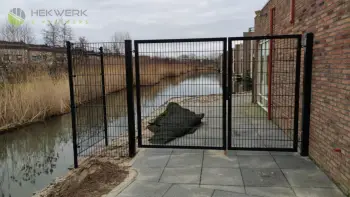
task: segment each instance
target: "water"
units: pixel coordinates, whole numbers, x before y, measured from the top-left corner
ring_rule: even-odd
[[[0,197],[25,197],[30,196],[35,192],[45,187],[57,177],[65,175],[73,163],[72,143],[71,136],[70,113],[47,120],[45,123],[37,123],[0,136]],[[141,87],[142,102],[142,106],[159,106],[176,95],[186,96],[193,95],[200,95],[217,94],[222,93],[221,76],[219,73],[197,73],[174,78],[169,78],[154,86]],[[121,91],[107,96],[107,110],[109,127],[119,128],[121,132],[127,128],[127,114],[126,91]],[[97,110],[87,106],[80,106],[76,116],[84,118],[79,123],[89,124],[89,126],[101,124],[101,118],[95,118],[100,115]],[[143,115],[149,113],[155,109],[151,107],[141,108]],[[79,132],[86,132],[80,128]],[[102,136],[96,140],[101,140]],[[96,143],[94,142],[88,141],[88,143]]]

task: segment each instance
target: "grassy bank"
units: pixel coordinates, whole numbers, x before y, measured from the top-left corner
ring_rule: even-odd
[[[69,90],[68,77],[67,73],[56,74],[53,78],[48,72],[40,71],[41,72],[27,73],[25,79],[17,80],[15,83],[11,82],[0,84],[0,132],[23,125],[42,120],[54,115],[59,115],[69,112]],[[86,57],[83,59],[75,60],[73,70],[75,76],[74,79],[75,97],[78,104],[90,101],[90,100],[101,97],[102,93],[101,84],[100,65],[99,59],[95,57]],[[158,83],[162,78],[178,76],[182,74],[197,70],[199,65],[189,63],[171,62],[156,60],[158,61],[150,61],[150,59],[141,59],[140,64],[140,81],[141,85],[150,85]],[[121,90],[126,88],[124,57],[105,57],[105,89],[107,94]]]

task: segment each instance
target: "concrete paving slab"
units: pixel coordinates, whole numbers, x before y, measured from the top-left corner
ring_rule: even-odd
[[[228,150],[227,152],[227,156],[237,156],[237,152],[239,151],[233,150]]]
[[[170,159],[167,165],[167,167],[176,167],[174,168],[183,167],[200,167],[202,166],[203,158],[203,154],[198,154],[182,153],[184,154],[172,155],[171,155]]]
[[[228,157],[224,155],[217,155],[211,154],[213,155],[204,155],[203,167],[206,168],[213,168],[217,167],[224,168],[239,168],[239,166],[237,156],[234,156]]]
[[[191,168],[187,167],[185,168],[165,168],[160,180],[160,182],[169,183],[179,183],[186,184],[184,183],[193,184],[199,184],[200,180],[201,168]]]
[[[213,189],[203,188],[201,188],[197,185],[188,185],[178,184],[174,184],[166,193],[164,196],[165,197],[211,197],[214,191]]]
[[[165,148],[146,148],[141,152],[139,153],[142,153],[144,155],[160,155],[158,154],[168,155],[172,153],[173,149]]]
[[[155,154],[157,155],[151,155],[141,156],[136,159],[132,166],[135,168],[156,167],[163,168],[165,167],[167,163],[170,158],[170,155],[159,155]]]
[[[205,188],[213,189],[217,190],[226,191],[238,193],[245,193],[245,189],[244,186],[229,186],[213,185],[200,185],[200,187]]]
[[[164,168],[170,158],[170,155],[159,155],[155,154],[157,155],[147,155],[138,157],[135,161],[132,166],[135,168],[146,168],[144,167],[153,168]]]
[[[240,155],[238,158],[240,168],[278,168],[277,164],[276,163],[271,155],[257,155],[251,156],[243,155],[245,156]]]
[[[335,184],[327,177],[327,175],[318,169],[284,169],[282,170],[288,181],[292,187],[311,187],[330,188],[336,188]]]
[[[201,184],[210,185],[233,185],[242,186],[243,182],[240,170],[239,169],[229,168],[203,168],[202,173],[201,180]]]
[[[283,174],[280,169],[241,169],[244,182],[245,186],[260,187],[289,187],[289,185]]]
[[[253,196],[245,194],[231,192],[218,190],[215,190],[213,196],[211,197],[253,197]]]
[[[204,150],[198,149],[174,149],[172,153],[173,155],[177,155],[185,153],[192,154],[203,154]]]
[[[276,162],[281,169],[317,169],[317,166],[307,157],[296,156],[292,155],[288,156],[283,156],[275,155],[273,156]]]
[[[170,187],[171,185],[172,184],[162,183],[152,182],[140,181],[136,181],[131,184],[123,191],[117,196],[120,197],[132,197],[136,196],[143,197],[162,197]]]
[[[294,190],[297,196],[300,197],[347,197],[338,189],[320,188],[294,188]]]
[[[213,155],[211,154],[218,155],[224,155],[225,154],[224,150],[213,150],[207,149],[209,150],[204,150],[204,155]]]
[[[137,175],[136,180],[143,181],[147,181],[158,182],[162,173],[164,168],[141,168],[137,169],[138,172],[138,177]]]
[[[283,187],[247,187],[245,188],[247,194],[252,195],[264,197],[297,197],[291,188]]]

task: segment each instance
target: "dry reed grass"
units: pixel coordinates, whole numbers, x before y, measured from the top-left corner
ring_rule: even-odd
[[[36,72],[26,75],[25,80],[20,80],[15,83],[6,83],[0,84],[0,132],[11,128],[37,121],[41,121],[48,117],[65,113],[69,111],[69,87],[67,74],[63,74],[53,77],[46,72]],[[75,76],[74,81],[76,103],[80,104],[102,96],[102,92],[101,79],[100,60],[96,57],[84,57],[74,62],[80,62],[73,65],[74,72]],[[176,76],[196,70],[198,66],[186,63],[171,63],[158,60],[154,62],[140,62],[140,81],[141,85],[152,85],[160,82],[163,78]],[[104,57],[105,71],[105,89],[107,94],[121,90],[126,88],[125,66],[123,57]]]

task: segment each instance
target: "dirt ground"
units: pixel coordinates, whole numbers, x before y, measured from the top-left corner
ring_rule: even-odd
[[[117,186],[127,177],[128,173],[129,167],[125,165],[125,159],[119,159],[113,160],[110,158],[100,158],[97,157],[86,160],[86,162],[77,169],[73,170],[68,176],[63,178],[55,184],[48,187],[44,190],[34,196],[37,197],[99,197],[110,192],[114,188]]]

